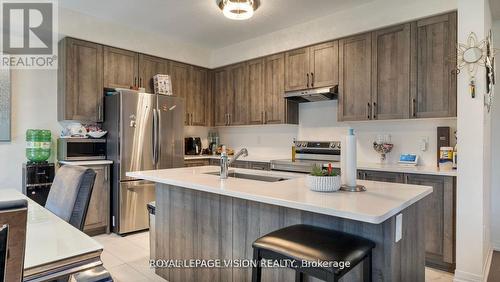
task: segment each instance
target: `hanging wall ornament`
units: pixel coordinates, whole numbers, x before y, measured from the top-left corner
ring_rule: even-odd
[[[475,33],[470,33],[467,40],[467,44],[459,43],[458,47],[457,58],[457,67],[459,71],[462,69],[466,69],[469,74],[470,79],[469,87],[469,91],[472,98],[475,98],[476,90],[475,75],[479,66],[485,67],[486,65],[487,48],[486,47],[486,40],[478,41],[477,37]]]
[[[493,102],[494,95],[495,75],[495,55],[496,51],[493,47],[493,42],[492,35],[490,30],[489,34],[486,40],[486,56],[485,60],[486,74],[486,93],[484,99],[484,105],[490,113]]]

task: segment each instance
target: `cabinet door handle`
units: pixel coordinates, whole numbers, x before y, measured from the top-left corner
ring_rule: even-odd
[[[373,106],[372,110],[373,114],[373,119],[376,119],[377,117],[377,103],[375,102],[373,102]]]
[[[108,166],[106,165],[104,169],[104,180],[107,181],[108,181]]]
[[[264,124],[265,122],[264,117],[264,113],[265,112],[261,111],[261,123]]]
[[[97,109],[98,121],[102,121],[102,107],[100,103],[97,107]]]
[[[264,123],[267,123],[267,111],[264,111],[264,120],[263,118]]]
[[[369,102],[367,103],[366,114],[368,119],[370,120],[371,118],[371,105]]]
[[[314,87],[315,80],[314,75],[313,71],[312,73],[311,71],[311,87]]]
[[[307,88],[309,88],[309,73],[306,74],[307,78]]]
[[[228,117],[229,125],[233,124],[232,123],[232,115],[230,114],[228,114]]]
[[[412,117],[416,117],[416,100],[414,97],[412,100]]]
[[[142,82],[142,77],[140,77],[139,80],[139,87],[143,87]]]
[[[134,77],[134,84],[133,85],[134,87],[137,86],[137,77]]]
[[[193,125],[193,113],[191,113],[190,116],[190,125]]]

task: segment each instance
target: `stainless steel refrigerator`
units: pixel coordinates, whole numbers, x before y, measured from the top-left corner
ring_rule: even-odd
[[[183,128],[184,122],[184,102],[182,98],[144,93],[130,90],[116,89],[113,95],[106,95],[105,100],[105,121],[103,125],[104,129],[108,131],[107,138],[107,158],[113,161],[112,180],[112,196],[111,203],[112,209],[111,222],[113,232],[121,234],[142,230],[148,228],[148,218],[147,203],[155,200],[155,187],[154,183],[127,177],[125,172],[173,168],[183,166],[184,148]]]

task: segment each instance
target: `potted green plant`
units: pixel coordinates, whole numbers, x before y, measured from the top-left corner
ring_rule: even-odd
[[[341,185],[341,178],[339,174],[333,170],[332,164],[329,164],[327,169],[323,169],[322,167],[315,165],[312,170],[310,174],[306,176],[306,185],[313,191],[327,192],[331,192],[338,191]]]

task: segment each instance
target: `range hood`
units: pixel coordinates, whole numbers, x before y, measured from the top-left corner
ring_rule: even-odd
[[[334,100],[338,98],[338,85],[332,87],[327,87],[303,90],[286,92],[284,96],[286,99],[301,103],[306,102],[313,102],[330,100]]]

